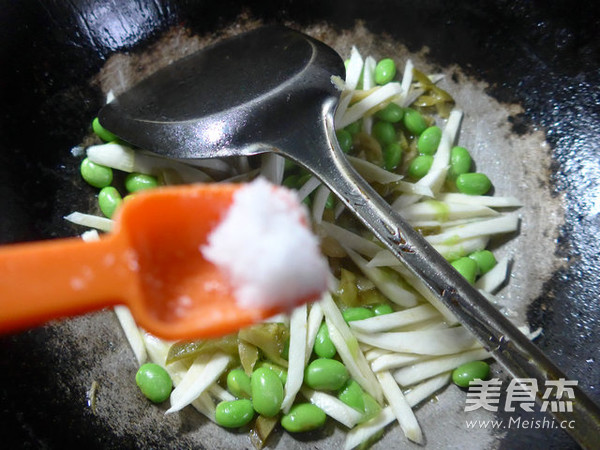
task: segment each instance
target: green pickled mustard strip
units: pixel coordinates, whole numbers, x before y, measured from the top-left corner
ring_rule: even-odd
[[[169,350],[166,361],[166,365],[183,359],[200,356],[200,354],[211,353],[217,350],[236,357],[238,353],[238,340],[236,335],[228,335],[221,338],[208,340],[186,341],[177,342],[172,345]]]
[[[263,323],[253,325],[239,331],[238,335],[239,339],[251,344],[255,346],[262,351],[266,358],[279,365],[287,367],[288,363],[282,356],[282,353],[285,349],[286,342],[289,337],[289,330],[283,323]]]

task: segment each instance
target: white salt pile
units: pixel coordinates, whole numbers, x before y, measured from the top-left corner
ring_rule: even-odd
[[[228,277],[233,287],[239,305],[245,308],[262,308],[276,306],[285,310],[292,309],[301,300],[311,297],[316,297],[327,289],[328,264],[320,252],[318,239],[309,229],[307,212],[293,191],[270,183],[264,179],[260,178],[237,190],[233,203],[223,220],[208,237],[208,244],[201,248],[204,257],[219,267]]]

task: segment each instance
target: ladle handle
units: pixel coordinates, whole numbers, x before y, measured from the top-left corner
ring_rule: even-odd
[[[547,380],[558,381],[568,379],[545,355],[482,295],[461,276],[434,248],[379,196],[377,192],[361,178],[347,160],[337,143],[333,122],[333,106],[324,109],[325,118],[322,122],[322,142],[316,142],[317,138],[309,144],[313,148],[321,148],[320,161],[315,167],[309,167],[386,246],[407,268],[406,272],[412,284],[450,318],[454,316],[477,337],[482,344],[515,379],[535,379],[537,383],[539,397],[544,393]],[[595,448],[600,431],[600,409],[579,388],[574,387],[573,412],[552,412],[559,422],[566,421],[576,426],[566,429],[583,448]]]
[[[116,303],[127,298],[128,291],[134,288],[131,266],[134,261],[127,261],[128,255],[122,248],[116,235],[111,235],[95,242],[86,242],[78,238],[58,239],[32,243],[10,244],[0,248],[0,332],[11,332],[38,325],[50,320],[90,312]]]

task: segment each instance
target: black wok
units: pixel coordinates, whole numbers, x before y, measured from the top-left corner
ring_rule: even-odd
[[[510,300],[525,292],[523,313],[532,328],[544,328],[536,343],[598,403],[600,337],[598,291],[600,284],[600,131],[600,9],[594,1],[572,2],[502,1],[474,2],[340,1],[154,1],[3,1],[0,10],[1,81],[0,86],[0,243],[70,236],[82,232],[61,218],[73,210],[92,210],[94,193],[77,177],[77,160],[69,151],[89,135],[89,124],[104,101],[104,88],[119,74],[133,80],[202,43],[262,23],[278,22],[309,31],[347,50],[349,39],[359,39],[374,54],[400,46],[436,69],[445,71],[456,86],[469,86],[463,97],[479,91],[486,99],[486,110],[498,108],[501,120],[490,125],[517,149],[523,144],[521,158],[497,156],[498,161],[476,159],[485,167],[499,167],[495,185],[516,191],[530,209],[523,213],[524,228],[515,248],[516,286],[505,295]],[[0,434],[3,448],[251,448],[246,436],[218,430],[192,410],[178,416],[163,416],[164,409],[146,403],[134,385],[136,365],[112,312],[107,312],[0,338]],[[450,386],[436,404],[426,404],[418,414],[430,448],[577,448],[565,432],[558,429],[467,430],[464,420],[464,392]],[[326,448],[340,444],[343,430],[331,427],[323,433],[307,437],[276,436],[270,445],[284,448]],[[397,428],[379,443],[380,448],[405,446]],[[95,380],[98,384],[97,402],[89,406],[88,391]],[[519,412],[498,412],[498,419],[518,418]],[[542,414],[520,412],[523,419],[542,419]],[[463,107],[467,114],[481,107],[476,101]]]

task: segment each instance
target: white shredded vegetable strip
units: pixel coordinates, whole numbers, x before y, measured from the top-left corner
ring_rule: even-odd
[[[421,202],[411,205],[403,209],[402,214],[403,218],[411,223],[415,221],[436,220],[440,222],[445,222],[460,219],[470,219],[478,217],[496,216],[500,213],[490,208],[482,205],[477,205],[446,202],[441,202],[437,200],[426,200]]]
[[[346,90],[346,84],[344,80],[339,76],[335,75],[332,75],[330,79],[331,82],[337,90],[342,91]]]
[[[324,315],[321,306],[319,302],[314,302],[311,306],[308,318],[305,360],[305,365],[309,360],[316,340],[316,336],[321,325],[323,320]]]
[[[171,344],[165,341],[160,339],[149,333],[145,332],[142,335],[145,345],[149,359],[153,362],[164,367],[166,364],[166,360],[169,350]]]
[[[352,46],[349,60],[348,65],[346,71],[346,89],[351,90],[356,90],[363,68],[364,63],[363,59],[358,50],[355,46]]]
[[[424,304],[404,310],[377,316],[361,320],[353,321],[349,324],[351,329],[365,333],[373,333],[387,331],[434,318],[442,319],[441,315],[434,307],[428,304]]]
[[[450,328],[437,330],[438,329],[419,331],[397,332],[387,332],[374,334],[370,334],[354,331],[354,334],[359,341],[381,348],[402,353],[413,353],[429,355],[446,355],[460,352],[472,348],[476,341],[474,337],[463,326]]]
[[[90,161],[109,167],[127,172],[139,172],[149,174],[155,174],[164,169],[173,169],[181,178],[182,182],[188,183],[199,182],[207,182],[212,180],[209,176],[197,168],[169,159],[143,153],[132,149],[124,145],[113,143],[104,144],[88,147],[86,151]]]
[[[334,128],[337,130],[344,128],[340,124],[342,119],[345,114],[352,99],[353,95],[352,96],[353,90],[346,90],[341,93],[340,99],[337,106],[334,118]]]
[[[376,182],[382,184],[395,183],[401,180],[403,176],[386,170],[370,162],[363,159],[351,156],[348,156],[347,158],[360,175],[368,182]]]
[[[96,241],[100,239],[100,235],[96,229],[92,229],[86,231],[81,234],[81,238],[86,242],[91,242]]]
[[[446,169],[450,163],[450,151],[456,139],[457,134],[460,127],[461,120],[463,115],[462,111],[454,109],[450,114],[447,122],[442,133],[441,139],[437,149],[434,155],[433,162],[430,170],[432,171],[440,169]],[[435,192],[439,192],[439,185],[437,189],[432,188]]]
[[[423,196],[428,197],[434,197],[434,194],[430,187],[421,185],[415,183],[404,181],[400,181],[395,184],[395,190],[401,192],[405,194],[415,195],[415,200]],[[401,210],[400,206],[405,202],[403,201],[396,200],[391,204],[392,208],[396,210]],[[407,195],[402,195],[397,198],[403,198],[407,197]],[[407,202],[407,206],[411,203]]]
[[[345,443],[344,448],[348,450],[355,448],[367,440],[396,419],[391,407],[387,406],[374,418],[369,421],[359,425],[348,432]],[[405,398],[412,408],[448,384],[450,378],[450,374],[446,373],[430,379],[415,387],[405,394]]]
[[[213,383],[207,390],[211,395],[215,397],[221,401],[232,401],[236,399],[236,397],[216,383]]]
[[[469,204],[472,205],[486,206],[494,208],[502,208],[521,207],[523,204],[518,198],[510,196],[488,196],[484,195],[480,196],[457,193],[442,193],[437,196],[438,200],[446,202]]]
[[[373,282],[379,291],[391,301],[399,305],[406,307],[411,307],[416,305],[418,301],[418,296],[412,292],[404,288],[391,277],[381,270],[380,268],[368,266],[368,262],[357,253],[349,248],[345,248],[346,252],[367,278]]]
[[[185,166],[190,166],[194,168],[202,168],[219,177],[227,176],[231,176],[234,171],[234,165],[221,159],[215,158],[187,159],[176,159],[175,161]],[[155,156],[149,152],[142,151],[142,155],[148,155],[152,157]]]
[[[371,93],[361,100],[348,107],[343,116],[339,121],[338,128],[342,128],[362,118],[369,111],[381,103],[389,100],[401,94],[401,85],[396,82],[391,82],[378,88],[372,89]]]
[[[421,355],[405,353],[390,353],[388,354],[382,355],[372,361],[371,362],[371,367],[374,372],[379,372],[385,370],[396,369],[416,362],[425,358]]]
[[[374,73],[376,65],[376,61],[372,56],[368,56],[365,60],[363,70],[363,90],[367,91],[375,86]],[[368,134],[371,134],[373,122],[373,116],[367,116],[363,118],[362,125],[362,131]]]
[[[273,153],[266,153],[261,156],[262,159],[260,171],[260,175],[267,179],[272,183],[280,186],[283,180],[284,172],[285,159],[283,156]]]
[[[422,281],[413,274],[402,264],[397,264],[393,266],[389,266],[391,269],[399,273],[404,279],[407,282],[431,304],[444,316],[444,318],[448,325],[454,325],[459,323],[454,314],[433,294],[431,290],[426,287]]]
[[[490,238],[486,236],[481,236],[462,240],[450,245],[440,244],[432,245],[442,256],[447,257],[453,255],[458,257],[467,255],[473,252],[485,249]],[[379,267],[386,266],[399,271],[404,277],[405,273],[404,267],[392,253],[387,250],[381,250],[369,261],[368,266],[373,267]]]
[[[288,412],[296,396],[302,385],[304,376],[307,338],[307,304],[296,307],[292,312],[290,320],[290,335],[288,364],[288,373],[284,391],[285,393],[281,408],[284,412]]]
[[[453,259],[471,254],[476,251],[482,250],[486,248],[490,240],[489,236],[480,236],[478,237],[468,238],[451,245],[439,244],[434,244],[433,246],[440,254],[446,258]]]
[[[147,353],[145,344],[141,334],[129,309],[125,306],[121,305],[114,306],[115,313],[123,330],[127,340],[129,343],[139,364],[143,364],[147,358]]]
[[[409,386],[431,377],[454,369],[463,364],[473,361],[488,359],[491,355],[484,349],[480,348],[457,354],[449,355],[416,363],[412,365],[401,368],[392,373],[395,379],[401,386]]]
[[[423,88],[417,87],[419,86],[413,84],[411,87],[407,96],[402,102],[402,103],[405,107],[409,106],[419,97],[424,94],[425,90]]]
[[[317,191],[314,197],[312,208],[312,216],[315,223],[321,223],[322,221],[323,215],[330,192],[326,185],[322,185],[317,188]]]
[[[537,338],[542,333],[543,329],[540,327],[533,331],[531,331],[527,325],[522,325],[524,326],[519,326],[518,329],[531,340],[533,340]]]
[[[246,182],[252,180],[257,177],[260,173],[260,169],[254,169],[243,173],[238,174],[231,177],[220,180],[216,183],[225,183]]]
[[[111,231],[114,223],[114,221],[108,218],[79,212],[73,212],[63,218],[68,221],[75,224],[97,229],[102,231],[107,232]]]
[[[368,257],[372,257],[382,251],[382,248],[374,242],[337,225],[324,221],[319,226],[325,231],[327,235],[333,238],[341,245],[345,248],[348,248]],[[399,261],[395,258],[396,263]]]
[[[400,388],[389,371],[384,371],[376,374],[382,388],[383,392],[388,402],[406,437],[410,440],[419,444],[423,443],[423,435],[415,415]]]
[[[86,153],[91,162],[127,172],[132,172],[136,170],[135,160],[136,158],[136,151],[127,146],[114,143],[107,143],[105,144],[91,146],[87,148]]]
[[[303,200],[311,194],[314,190],[318,188],[321,183],[319,179],[312,175],[305,183],[297,192],[297,194],[299,201]]]
[[[447,222],[434,220],[415,221],[409,223],[415,228],[419,228],[423,229],[428,228],[447,229],[447,228],[460,226],[471,223],[481,219],[482,218],[476,218],[474,219],[460,219],[448,221]]]
[[[328,416],[349,428],[351,428],[357,424],[362,418],[362,414],[353,408],[347,405],[337,398],[324,392],[317,391],[307,388],[302,388],[302,394],[308,401],[321,409]]]
[[[445,78],[445,74],[441,73],[437,74],[432,74],[428,75],[428,77],[432,83],[437,84],[437,83]]]
[[[519,218],[514,215],[503,215],[496,218],[479,220],[471,223],[453,228],[450,228],[439,234],[426,236],[426,240],[432,244],[447,244],[457,240],[471,238],[478,236],[487,236],[495,234],[500,234],[512,232],[518,229]]]
[[[488,272],[481,276],[475,283],[475,287],[489,293],[495,292],[507,279],[510,260],[507,258],[503,258]]]
[[[367,344],[361,343],[360,346],[361,349],[364,353],[367,361],[371,362],[382,356],[387,355],[393,353],[388,350],[381,349],[373,347]]]
[[[432,396],[436,392],[446,386],[449,382],[451,378],[451,372],[446,372],[431,378],[419,384],[412,387],[409,391],[405,393],[405,397],[409,404],[413,407]]]
[[[368,363],[360,349],[357,340],[350,330],[337,306],[329,294],[325,294],[321,300],[321,304],[326,321],[330,337],[338,353],[353,379],[367,392],[381,404],[383,396],[378,382]]]
[[[414,65],[411,59],[408,59],[405,64],[403,75],[401,82],[401,101],[400,106],[407,107],[406,101],[412,82]]]
[[[226,368],[231,358],[223,353],[217,352],[212,355],[200,355],[192,364],[179,385],[172,391],[170,398],[171,406],[165,413],[172,413],[180,410],[191,403],[198,397],[213,383],[219,378]]]

